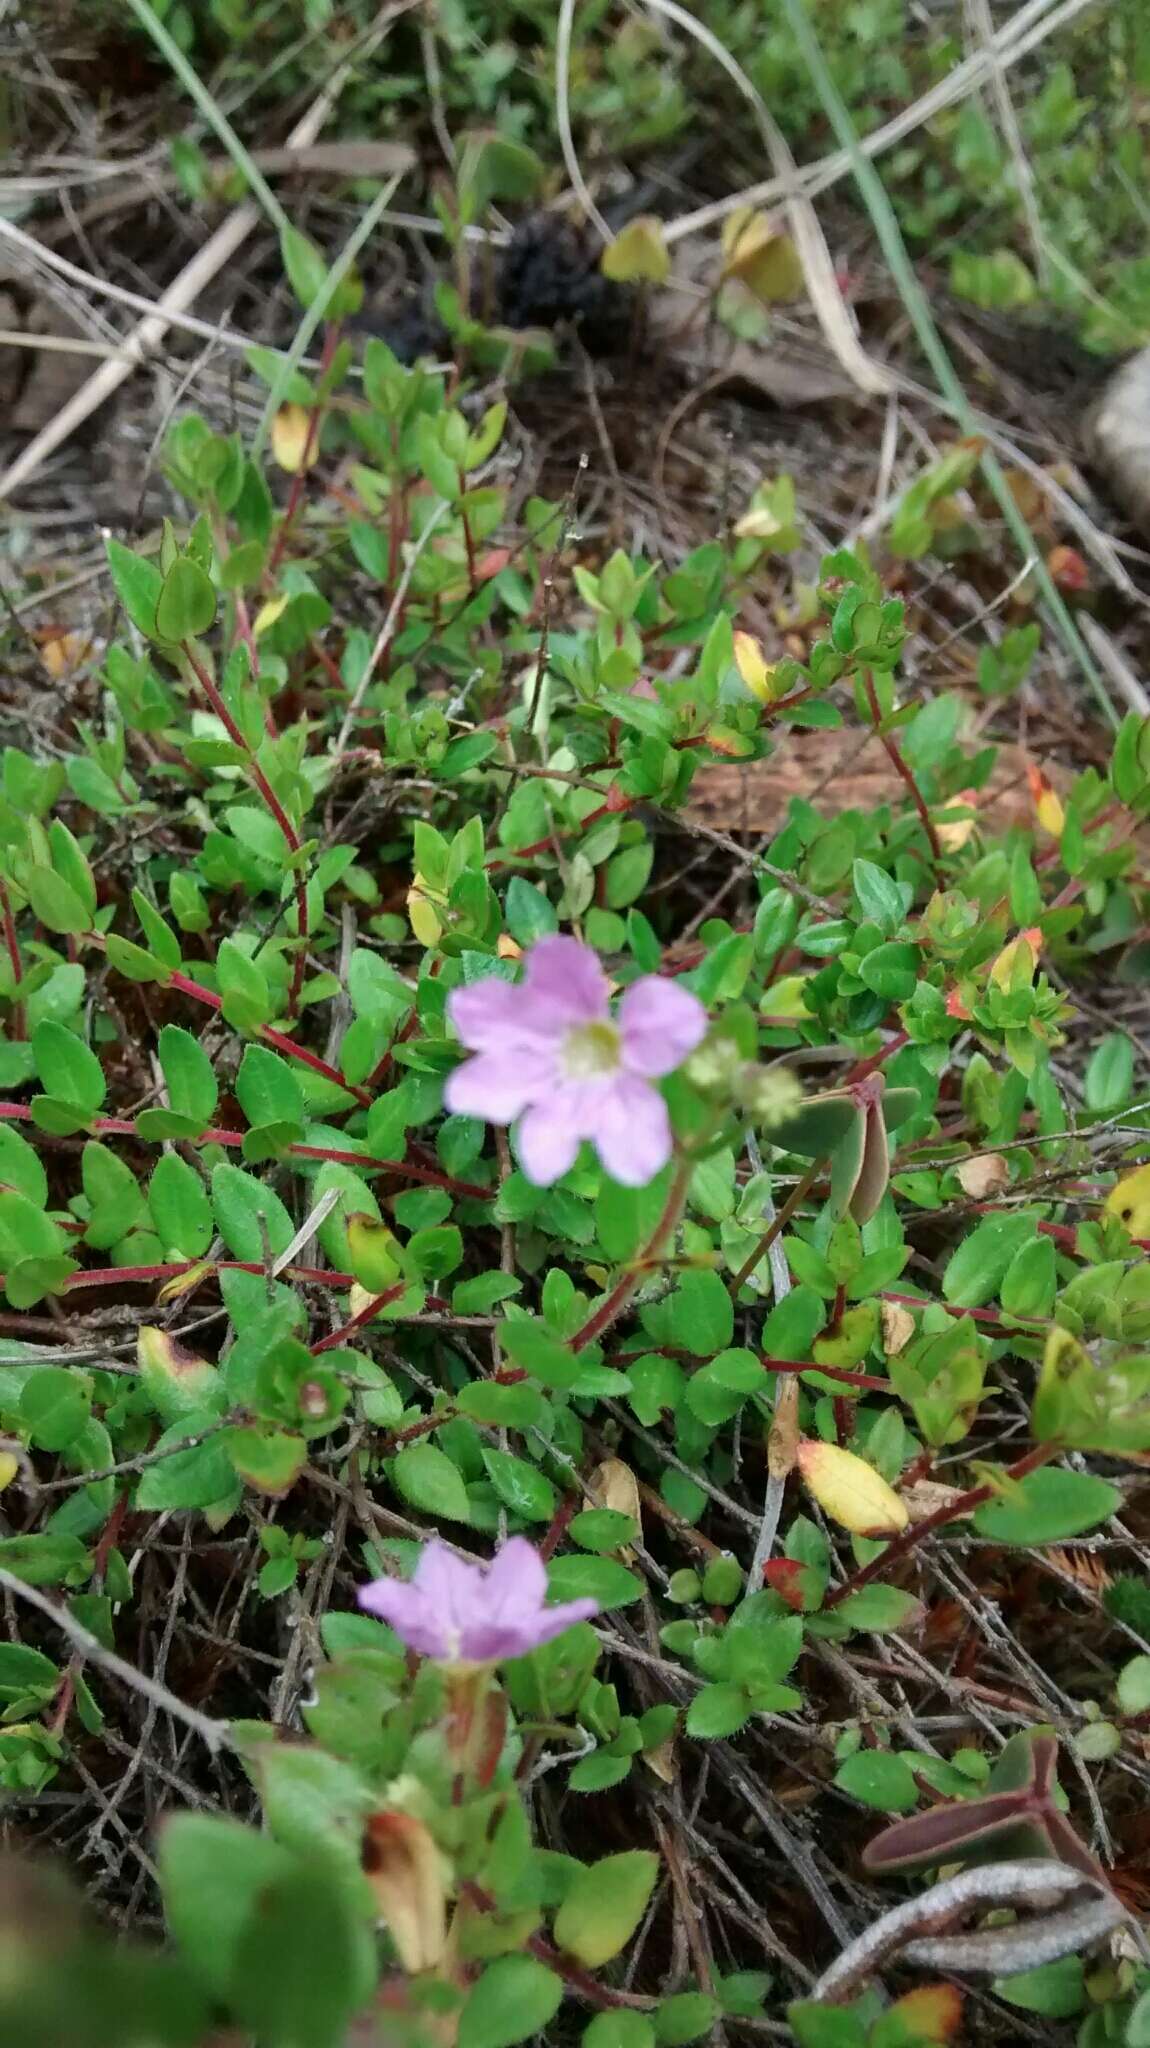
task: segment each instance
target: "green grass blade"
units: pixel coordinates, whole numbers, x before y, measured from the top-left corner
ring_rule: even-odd
[[[128,0],[128,4],[140,25],[151,38],[220,141],[281,236],[291,224],[286,213],[211,93],[145,0]]]

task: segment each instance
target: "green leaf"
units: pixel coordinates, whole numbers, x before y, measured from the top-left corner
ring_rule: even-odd
[[[652,2021],[644,2014],[623,2007],[597,2013],[584,2030],[582,2038],[582,2048],[654,2048],[655,2033]]]
[[[53,1531],[44,1534],[8,1537],[0,1540],[0,1566],[33,1586],[59,1584],[88,1564],[88,1554],[83,1543],[77,1537]]]
[[[411,1505],[429,1514],[462,1523],[471,1521],[471,1511],[464,1482],[455,1464],[441,1449],[429,1444],[416,1444],[401,1449],[392,1461],[390,1475],[397,1492]]]
[[[818,2002],[796,2002],[787,2007],[787,2016],[799,2048],[867,2048],[868,2029],[863,2019],[853,2012]]]
[[[218,1228],[234,1259],[262,1263],[265,1256],[265,1242],[273,1257],[283,1253],[295,1232],[292,1218],[281,1200],[269,1186],[252,1175],[227,1163],[214,1167],[211,1180],[211,1200]]]
[[[614,1550],[634,1541],[640,1532],[632,1515],[604,1508],[583,1510],[572,1518],[568,1532],[572,1540],[586,1550],[596,1553]]]
[[[1021,1245],[1036,1235],[1034,1223],[1027,1217],[997,1215],[984,1219],[953,1253],[943,1274],[942,1293],[947,1303],[962,1308],[983,1306],[995,1296],[1016,1252]]]
[[[136,1486],[135,1505],[139,1510],[189,1510],[209,1507],[239,1492],[226,1449],[226,1435],[218,1430],[218,1417],[213,1410],[202,1409],[188,1413],[162,1434],[150,1453],[155,1461],[143,1471]],[[184,1448],[189,1438],[199,1436],[205,1429],[215,1432],[207,1441]]]
[[[195,1120],[201,1130],[210,1122],[218,1101],[218,1088],[211,1063],[197,1038],[181,1027],[165,1025],[159,1034],[158,1052],[172,1110]]]
[[[920,959],[918,948],[909,942],[886,941],[861,958],[857,972],[865,986],[877,994],[892,1002],[907,1000],[914,993]]]
[[[517,874],[511,880],[508,886],[505,905],[505,921],[508,930],[517,943],[526,947],[540,937],[554,933],[559,929],[557,912],[543,891]]]
[[[972,1521],[976,1533],[992,1542],[1023,1546],[1041,1546],[1062,1541],[1102,1525],[1122,1507],[1122,1494],[1117,1487],[1094,1475],[1051,1466],[1039,1469],[1018,1483],[1024,1499],[998,1498],[977,1509]]]
[[[1020,1246],[1014,1255],[1001,1283],[999,1296],[1003,1310],[1010,1315],[1026,1318],[1046,1318],[1052,1313],[1057,1287],[1055,1245],[1049,1237],[1039,1236]]]
[[[706,1270],[692,1270],[684,1273],[674,1294],[668,1304],[668,1317],[673,1343],[702,1356],[730,1348],[734,1329],[734,1309],[729,1293],[718,1273]]]
[[[21,1260],[55,1257],[60,1251],[63,1241],[59,1227],[38,1204],[12,1189],[0,1191],[0,1264],[9,1269]]]
[[[1084,1081],[1086,1106],[1093,1114],[1104,1115],[1117,1109],[1130,1100],[1134,1082],[1134,1049],[1130,1038],[1124,1033],[1115,1033],[1104,1038],[1096,1048],[1087,1066]]]
[[[268,1887],[291,1868],[291,1856],[266,1834],[218,1814],[182,1812],[165,1821],[160,1834],[159,1865],[166,1915],[170,1929],[202,1978],[221,1998],[227,1995],[245,1922],[257,1908]]]
[[[342,2048],[352,2017],[370,1995],[377,1973],[374,1939],[352,1886],[332,1883],[331,1871],[318,1864],[294,1861],[288,1872],[265,1887],[254,1910],[248,1912],[235,1953],[231,2003],[261,2041],[291,2044],[291,2048]]]
[[[557,1506],[557,1494],[551,1482],[534,1466],[523,1459],[501,1450],[484,1447],[483,1458],[488,1475],[499,1498],[512,1512],[526,1520],[549,1522]]]
[[[690,1703],[686,1723],[687,1733],[698,1739],[724,1738],[737,1732],[751,1716],[752,1705],[742,1686],[726,1683],[716,1683],[705,1686]]]
[[[289,1492],[306,1463],[307,1447],[300,1435],[264,1423],[230,1432],[225,1440],[228,1458],[237,1477],[244,1483],[273,1498],[281,1498]]]
[[[36,1149],[11,1126],[0,1123],[0,1184],[23,1195],[38,1208],[46,1208],[48,1200],[48,1183],[46,1173]]]
[[[1014,2006],[1053,2019],[1067,2019],[1083,2011],[1087,2002],[1082,1958],[1070,1955],[1031,1970],[994,1980],[992,1988],[997,1996]],[[1124,2037],[1127,2048],[1134,2048],[1135,2036],[1128,2030]]]
[[[84,1147],[82,1157],[82,1181],[84,1193],[90,1205],[90,1216],[84,1233],[85,1241],[97,1249],[109,1249],[130,1232],[141,1218],[144,1205],[143,1196],[132,1170],[107,1145],[91,1140]]]
[[[304,309],[309,308],[322,291],[328,275],[328,266],[321,252],[310,239],[290,224],[281,230],[280,249],[284,268],[297,298]]]
[[[881,931],[888,936],[894,933],[903,922],[904,914],[902,892],[897,882],[872,862],[862,858],[856,858],[853,865],[853,881],[862,919],[878,925]]]
[[[164,580],[156,611],[156,635],[163,641],[178,643],[201,636],[210,630],[216,614],[216,595],[210,579],[204,570],[187,555],[173,562]]]
[[[510,2048],[546,2028],[564,1998],[561,1978],[533,1957],[509,1954],[490,1963],[469,1993],[459,2021],[457,2048]]]
[[[906,1625],[921,1613],[921,1604],[912,1594],[891,1586],[871,1584],[844,1598],[837,1608],[837,1614],[854,1628],[872,1633],[890,1632]]]
[[[1124,1714],[1140,1714],[1150,1707],[1150,1655],[1141,1654],[1130,1660],[1123,1668],[1119,1675],[1116,1688],[1119,1707]]]
[[[248,1123],[255,1127],[283,1123],[302,1125],[304,1117],[304,1101],[302,1088],[292,1069],[284,1059],[263,1046],[251,1044],[246,1047],[236,1079],[235,1092]]]
[[[58,1367],[45,1367],[34,1371],[26,1378],[20,1401],[20,1420],[36,1448],[56,1452],[65,1450],[87,1424],[91,1410],[90,1385],[74,1373]]]
[[[841,1764],[835,1774],[834,1783],[869,1807],[885,1812],[906,1813],[918,1804],[919,1794],[910,1765],[904,1757],[880,1750],[859,1750]]]
[[[158,568],[153,562],[135,554],[113,538],[106,541],[106,551],[114,588],[130,620],[147,639],[157,638],[157,611],[164,580]]]
[[[187,1258],[198,1258],[208,1250],[212,1235],[212,1211],[207,1189],[199,1173],[175,1151],[163,1155],[155,1167],[148,1187],[148,1201],[153,1223],[166,1253],[175,1253]]]
[[[661,2048],[679,2048],[709,2033],[719,2015],[719,2003],[713,1996],[699,1992],[683,1992],[664,2000],[654,2015],[656,2038]]]
[[[538,1320],[517,1317],[506,1321],[499,1326],[500,1343],[513,1363],[547,1386],[562,1388],[573,1386],[586,1370],[586,1364]]]
[[[53,869],[45,866],[34,866],[26,873],[25,886],[32,912],[48,930],[62,934],[79,934],[91,929],[92,917],[85,903],[68,882]]]
[[[33,1052],[38,1076],[47,1096],[75,1105],[91,1116],[99,1110],[105,1098],[106,1084],[102,1067],[97,1057],[77,1035],[53,1019],[47,1019],[36,1027],[32,1037]]]
[[[629,1604],[642,1597],[642,1582],[617,1561],[592,1555],[567,1555],[553,1559],[548,1566],[549,1594],[553,1600],[563,1602],[586,1597],[595,1599],[603,1612]]]
[[[632,1851],[608,1856],[577,1872],[554,1921],[554,1935],[559,1948],[589,1969],[597,1969],[621,1951],[638,1927],[649,1902],[659,1871],[659,1857],[648,1851]]]
[[[360,1869],[363,1823],[376,1801],[369,1786],[350,1765],[319,1747],[258,1740],[249,1747],[245,1761],[258,1788],[265,1822],[278,1842],[302,1854],[332,1858],[351,1872]]]

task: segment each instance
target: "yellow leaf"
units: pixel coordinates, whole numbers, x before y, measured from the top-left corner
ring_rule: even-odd
[[[347,1238],[349,1262],[356,1282],[370,1290],[373,1297],[397,1284],[402,1276],[402,1249],[394,1234],[385,1223],[365,1212],[355,1211],[347,1216]]]
[[[1060,838],[1065,825],[1065,813],[1061,801],[1049,780],[1041,770],[1032,763],[1028,763],[1026,772],[1031,795],[1039,825],[1054,838]]]
[[[754,636],[738,629],[733,635],[735,661],[740,677],[747,688],[761,703],[770,704],[776,695],[774,680],[776,672],[775,667],[765,661],[760,643]]]
[[[309,409],[297,403],[289,403],[280,408],[272,423],[271,440],[274,457],[281,468],[293,475],[304,469],[310,469],[319,457],[318,431],[313,430],[313,416]]]
[[[427,892],[422,878],[416,873],[412,886],[407,895],[407,907],[409,920],[414,935],[425,948],[437,945],[442,935],[443,927],[435,903]]]
[[[1150,1165],[1139,1168],[1122,1177],[1106,1199],[1105,1209],[1125,1224],[1132,1237],[1139,1238],[1150,1237]]]
[[[805,1438],[798,1445],[797,1461],[804,1484],[825,1513],[854,1534],[877,1536],[895,1534],[906,1527],[910,1518],[905,1504],[882,1477],[864,1459],[837,1446]]]
[[[660,284],[665,282],[670,273],[671,259],[664,239],[662,223],[656,216],[638,216],[625,226],[617,237],[602,251],[601,266],[603,275],[614,281],[626,283],[645,282]]]
[[[804,975],[789,975],[771,985],[765,992],[760,1002],[760,1010],[764,1016],[787,1019],[800,1019],[810,1016],[805,1001],[805,987],[808,977]]]
[[[0,1491],[4,1490],[16,1476],[20,1469],[20,1461],[11,1452],[0,1452]]]
[[[257,639],[272,627],[287,608],[290,598],[286,595],[281,595],[267,601],[258,612],[253,623],[253,632]]]
[[[783,530],[783,523],[767,506],[751,507],[733,526],[737,538],[771,539]]]
[[[1037,927],[1030,927],[1006,945],[991,964],[990,979],[1006,992],[1030,986],[1043,942],[1043,935]]]
[[[765,213],[744,207],[736,210],[724,224],[722,242],[725,258],[724,277],[736,277],[764,304],[792,302],[802,295],[804,284],[802,265],[790,236],[776,228]]]
[[[977,792],[968,789],[957,793],[953,803],[970,811],[971,815],[962,818],[949,811],[936,821],[936,832],[940,845],[945,852],[956,852],[962,849],[976,830],[977,818],[974,814],[977,803]]]

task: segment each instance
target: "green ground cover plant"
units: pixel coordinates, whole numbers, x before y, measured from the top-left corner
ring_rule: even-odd
[[[1150,1452],[1150,1074],[1116,998],[1146,984],[1150,718],[1094,715],[1092,764],[1056,777],[1031,757],[1022,803],[1003,819],[995,737],[1063,627],[1033,570],[1016,618],[973,649],[971,690],[919,685],[915,564],[940,575],[996,501],[971,438],[933,452],[868,544],[814,549],[793,477],[766,473],[695,548],[642,551],[582,530],[578,472],[564,496],[518,488],[514,394],[558,348],[480,318],[466,293],[467,228],[538,200],[553,144],[534,96],[502,102],[498,33],[550,33],[530,9],[485,24],[445,9],[435,31],[450,52],[482,37],[501,134],[469,127],[436,202],[455,266],[436,299],[451,360],[405,365],[381,339],[356,340],[357,248],[332,258],[270,203],[298,321],[294,344],[247,351],[261,405],[244,430],[181,401],[158,450],[171,510],[152,539],[105,538],[110,614],[90,717],[72,719],[65,748],[9,743],[0,754],[0,1583],[0,1787],[16,1815],[89,1801],[76,1887],[40,1859],[0,1866],[0,2017],[24,2048],[511,2048],[522,2040],[621,2048],[778,2038],[809,2048],[913,2048],[1064,2024],[1080,2048],[1150,2040],[1150,1969],[1137,1876],[1150,1700],[1150,1594],[1140,1476]],[[889,797],[867,807],[793,794],[766,835],[704,823],[692,799],[701,772],[783,762],[810,735],[868,744],[890,768]],[[855,8],[803,73],[793,127],[911,89],[898,64],[950,65],[936,45],[897,57],[902,7]],[[693,72],[640,35],[579,83],[576,111],[634,127],[640,85],[660,143],[675,139]],[[179,77],[223,47],[242,72],[283,21],[217,2],[152,10]],[[766,90],[798,50],[735,9],[711,25]],[[1025,1615],[1045,1572],[1088,1628],[1036,1646]],[[1053,76],[1040,110],[1053,148],[1076,131],[1076,89]],[[925,145],[900,233],[938,231]],[[641,288],[660,237],[644,229],[603,267]],[[1132,63],[1118,11],[1106,61]]]

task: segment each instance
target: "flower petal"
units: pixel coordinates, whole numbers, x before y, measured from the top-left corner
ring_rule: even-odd
[[[541,1611],[547,1588],[546,1568],[538,1551],[525,1537],[516,1536],[505,1542],[485,1574],[483,1605],[488,1619],[502,1621],[533,1616]]]
[[[696,996],[676,983],[653,975],[644,977],[627,989],[620,1006],[619,1017],[623,1043],[623,1063],[630,1072],[649,1077],[662,1076],[677,1067],[700,1043],[708,1028],[707,1012]]]
[[[543,1053],[532,1051],[520,1045],[501,1050],[487,1050],[464,1062],[450,1073],[443,1092],[447,1111],[479,1118],[494,1124],[509,1124],[539,1095],[547,1093],[554,1081],[554,1062]]]
[[[551,1640],[579,1621],[592,1618],[600,1612],[599,1604],[594,1598],[581,1598],[545,1609],[540,1616],[534,1632],[534,1643],[536,1647]]]
[[[592,949],[571,936],[551,935],[534,943],[527,956],[526,985],[532,996],[544,1000],[557,1018],[569,1023],[607,1018],[610,988],[598,957]]]
[[[499,1049],[511,1035],[522,1035],[522,990],[493,973],[465,987],[456,988],[449,993],[446,1006],[448,1018],[463,1043],[475,1052]]]
[[[647,1185],[670,1159],[672,1146],[670,1122],[666,1104],[656,1088],[638,1077],[622,1073],[603,1090],[591,1136],[601,1161],[612,1178],[624,1186],[638,1187]]]
[[[419,1587],[396,1579],[382,1577],[358,1589],[358,1606],[389,1624],[408,1647],[425,1656],[442,1659],[451,1653],[443,1628]]]
[[[515,1143],[522,1170],[529,1181],[538,1186],[548,1186],[563,1176],[575,1162],[584,1133],[582,1111],[584,1090],[577,1087],[557,1087],[553,1092],[530,1107],[517,1126]]]

